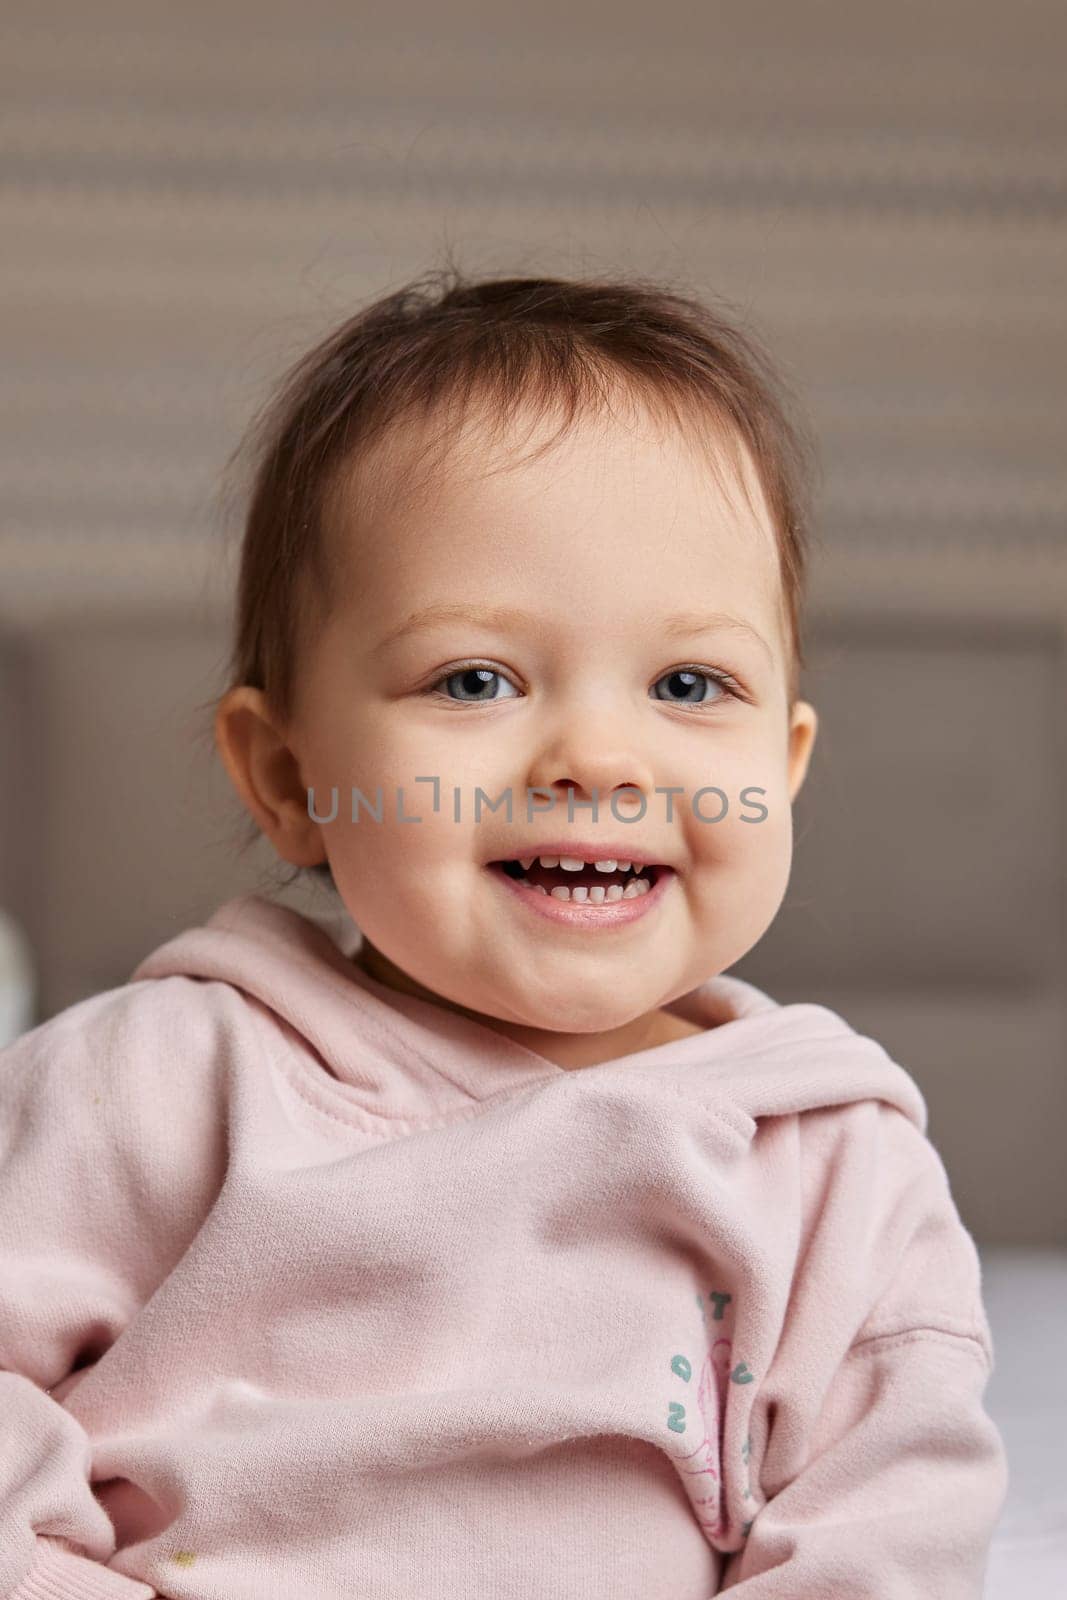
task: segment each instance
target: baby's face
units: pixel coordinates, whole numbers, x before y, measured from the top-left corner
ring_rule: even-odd
[[[581,1034],[615,1029],[658,1008],[735,963],[768,929],[785,894],[791,865],[791,801],[804,776],[816,719],[802,702],[790,720],[787,656],[774,539],[753,475],[754,515],[727,464],[730,499],[684,438],[653,423],[589,419],[539,461],[521,465],[471,432],[422,496],[399,493],[377,509],[372,533],[341,517],[337,531],[346,576],[332,613],[302,664],[295,714],[286,736],[321,817],[338,789],[337,820],[308,827],[318,835],[343,901],[368,941],[415,984],[463,1008],[519,1026]],[[612,847],[612,856],[666,865],[649,897],[578,905],[520,890],[493,863],[561,852],[544,846],[561,841]],[[352,788],[383,804],[380,824],[365,809],[351,822]],[[511,822],[504,806],[474,816],[477,790],[491,803],[511,792]],[[676,620],[694,612],[731,618],[744,626]],[[429,607],[440,609],[422,628],[402,626]],[[515,457],[544,435],[523,435]]]

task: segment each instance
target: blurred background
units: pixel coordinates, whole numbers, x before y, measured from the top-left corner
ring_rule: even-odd
[[[806,695],[821,712],[819,743],[797,810],[794,878],[776,925],[735,970],[783,1000],[820,1000],[880,1040],[919,1082],[960,1211],[982,1250],[996,1335],[1020,1320],[1058,1340],[1067,1321],[1067,824],[1067,468],[1063,422],[1067,401],[1067,12],[1057,0],[785,4],[542,4],[522,11],[475,5],[366,7],[307,0],[299,6],[38,5],[2,24],[2,291],[0,605],[0,1026],[14,1033],[93,992],[125,982],[143,954],[235,893],[269,889],[270,850],[234,854],[241,817],[198,706],[222,687],[238,526],[221,499],[223,464],[283,367],[354,309],[453,254],[469,273],[657,274],[686,292],[719,296],[770,346],[815,422],[824,471],[808,611]],[[997,1367],[1018,1461],[1042,1448],[1025,1375],[1043,1356]],[[1062,1495],[1029,1534],[1067,1533],[1063,1465],[1040,1475]],[[300,910],[324,908],[313,889],[279,892]]]

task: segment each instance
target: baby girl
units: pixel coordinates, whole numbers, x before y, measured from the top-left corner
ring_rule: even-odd
[[[468,280],[450,268],[369,305],[298,362],[257,424],[229,679],[212,708],[217,749],[257,837],[323,892],[323,914],[300,914],[266,892],[242,895],[148,954],[125,985],[80,1001],[0,1052],[0,1597],[232,1599],[701,1600],[732,1588],[749,1600],[976,1600],[1008,1480],[1002,1440],[982,1404],[993,1356],[975,1247],[958,1214],[915,1081],[881,1047],[822,1004],[783,1004],[727,971],[761,940],[784,901],[792,860],[792,808],[811,759],[818,718],[797,690],[813,452],[772,363],[754,338],[702,303],[647,281]]]

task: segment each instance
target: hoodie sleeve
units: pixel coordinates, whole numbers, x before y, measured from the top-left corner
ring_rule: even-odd
[[[1008,1473],[1004,1442],[982,1403],[994,1359],[991,1337],[980,1295],[980,1263],[974,1244],[958,1216],[939,1155],[922,1133],[898,1113],[885,1106],[878,1107],[880,1155],[889,1158],[893,1179],[882,1214],[868,1231],[852,1231],[858,1255],[851,1270],[874,1284],[874,1304],[839,1360],[832,1356],[837,1340],[806,1331],[807,1355],[783,1375],[753,1432],[768,1432],[759,1475],[762,1504],[751,1521],[746,1542],[725,1564],[720,1590],[749,1600],[981,1600],[990,1542],[1006,1498]],[[849,1288],[829,1276],[821,1293],[848,1302]]]
[[[219,1036],[201,984],[178,978],[125,986],[84,1000],[0,1049],[0,1596],[5,1600],[150,1600],[158,1591],[111,1564],[116,1554],[115,1528],[91,1489],[92,1444],[82,1425],[60,1400],[79,1380],[79,1370],[96,1362],[137,1314],[194,1236],[221,1182],[217,1094],[210,1093]]]

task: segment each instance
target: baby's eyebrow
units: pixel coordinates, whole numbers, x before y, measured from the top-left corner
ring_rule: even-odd
[[[532,629],[543,625],[543,619],[526,610],[508,607],[477,607],[461,602],[439,602],[427,606],[413,613],[379,641],[379,648],[383,648],[405,637],[453,622],[502,628],[514,626]]]
[[[672,637],[677,637],[700,633],[722,631],[738,631],[750,637],[759,644],[769,658],[773,659],[771,650],[764,638],[751,624],[722,612],[694,612],[676,613],[662,621],[662,631]]]
[[[437,602],[412,613],[379,641],[378,649],[386,648],[402,638],[440,626],[456,622],[499,628],[514,627],[543,632],[544,617],[521,608],[507,607],[477,607],[461,602]],[[673,614],[660,622],[661,631],[672,638],[715,631],[738,631],[752,638],[770,658],[771,650],[760,633],[749,623],[721,612],[687,611]]]

